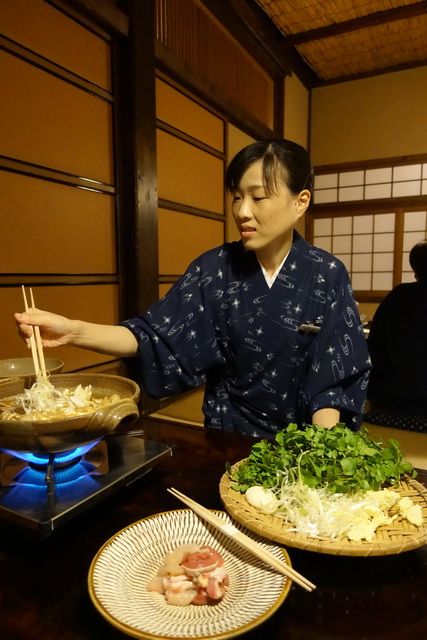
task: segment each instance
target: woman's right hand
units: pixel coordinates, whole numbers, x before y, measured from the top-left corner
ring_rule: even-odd
[[[117,357],[134,357],[138,350],[138,342],[135,336],[127,327],[118,325],[102,325],[75,319],[71,319],[55,314],[37,309],[30,309],[29,312],[15,313],[15,318],[19,333],[29,347],[29,340],[33,333],[33,327],[39,327],[43,347],[57,347],[65,345],[70,345]]]
[[[65,317],[41,310],[32,308],[29,312],[15,313],[15,319],[19,333],[29,346],[29,339],[33,334],[33,327],[39,326],[43,347],[56,347],[72,343],[75,336],[73,329],[75,322]]]

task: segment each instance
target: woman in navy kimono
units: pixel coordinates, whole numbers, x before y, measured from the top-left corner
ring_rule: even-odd
[[[341,420],[354,429],[358,427],[365,396],[370,363],[367,347],[347,272],[343,264],[330,254],[309,244],[293,228],[308,208],[311,196],[312,172],[309,156],[301,146],[286,140],[255,142],[238,153],[227,168],[226,185],[233,197],[232,210],[242,241],[229,243],[206,252],[191,263],[186,272],[163,298],[151,306],[145,314],[125,321],[117,326],[97,325],[40,311],[15,315],[21,334],[27,340],[34,325],[39,325],[45,347],[68,344],[116,356],[133,358],[142,386],[149,395],[160,397],[176,394],[206,383],[203,409],[207,428],[234,430],[256,436],[271,437],[290,422],[315,424],[329,428]]]

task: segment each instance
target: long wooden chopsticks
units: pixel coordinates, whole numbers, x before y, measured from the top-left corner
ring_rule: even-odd
[[[179,491],[175,488],[171,488],[166,490],[185,504],[198,515],[255,556],[280,573],[286,576],[306,590],[311,591],[317,587],[311,582],[288,565],[283,563],[252,539],[236,528],[233,524],[225,522],[211,511]]]
[[[47,376],[45,361],[39,327],[34,325],[33,330],[33,334],[30,338],[30,346],[36,377],[41,375],[41,376],[46,378]],[[24,286],[22,284],[22,290],[25,310],[27,313],[31,313],[31,309],[29,307]],[[32,290],[30,287],[30,292],[31,308],[35,308],[35,304]]]

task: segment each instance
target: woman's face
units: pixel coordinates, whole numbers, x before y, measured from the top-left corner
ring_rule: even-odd
[[[288,250],[292,241],[292,232],[293,228],[308,206],[310,199],[310,193],[307,189],[294,196],[283,180],[278,180],[278,186],[274,193],[268,194],[263,184],[262,167],[261,159],[251,165],[243,175],[237,190],[233,192],[232,211],[245,248],[255,251],[259,257],[278,254],[284,248]]]

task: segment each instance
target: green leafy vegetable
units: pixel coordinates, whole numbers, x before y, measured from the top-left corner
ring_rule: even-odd
[[[335,493],[353,493],[379,489],[386,485],[396,484],[404,473],[413,477],[417,474],[411,464],[404,459],[397,440],[390,439],[385,446],[372,440],[364,431],[355,432],[340,423],[331,429],[313,426],[308,426],[302,429],[295,424],[291,424],[277,434],[274,441],[262,440],[253,445],[250,456],[232,472],[227,466],[232,478],[232,487],[243,493],[251,486],[258,485],[268,488],[276,486],[281,476],[286,474],[290,482],[299,481],[313,488],[325,487]]]

